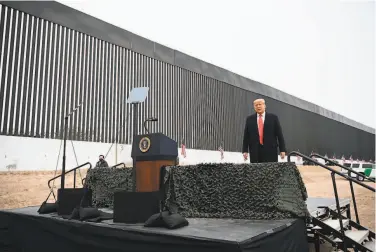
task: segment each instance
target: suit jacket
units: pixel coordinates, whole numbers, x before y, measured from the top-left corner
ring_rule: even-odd
[[[264,134],[263,138],[264,158],[269,162],[278,162],[278,155],[277,148],[279,147],[280,152],[286,152],[285,143],[278,117],[273,114],[265,112],[264,130],[263,133]],[[258,158],[259,144],[259,136],[257,120],[257,113],[256,113],[247,117],[244,131],[243,142],[243,147],[242,149],[243,153],[249,152],[250,162],[257,162]]]
[[[99,160],[96,164],[96,166],[94,167],[101,168],[108,168],[109,166],[106,160]]]

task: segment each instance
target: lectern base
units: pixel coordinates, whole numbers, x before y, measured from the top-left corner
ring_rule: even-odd
[[[160,190],[160,170],[162,166],[168,166],[176,164],[176,160],[156,160],[152,161],[136,161],[136,192],[152,192]]]

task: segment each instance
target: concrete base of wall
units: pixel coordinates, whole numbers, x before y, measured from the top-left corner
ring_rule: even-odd
[[[50,170],[61,169],[62,164],[63,144],[63,140],[33,138],[6,136],[0,136],[0,171],[9,171],[16,170],[20,171],[33,170]],[[66,168],[70,169],[84,163],[90,162],[94,167],[100,154],[105,155],[107,161],[110,166],[123,162],[132,167],[131,149],[131,145],[114,144],[106,143],[85,142],[77,141],[67,141],[66,152]],[[192,149],[186,149],[186,157],[181,156],[181,150],[179,147],[179,160],[181,165],[186,165],[202,163],[244,163],[250,161],[244,161],[242,154],[237,152],[225,152],[223,161],[221,155],[219,151],[198,150]],[[297,161],[296,156],[291,159],[300,165],[302,163]],[[282,161],[279,156],[279,162],[287,162],[287,156]]]

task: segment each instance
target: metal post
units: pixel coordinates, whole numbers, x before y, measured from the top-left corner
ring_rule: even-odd
[[[65,185],[65,179],[66,161],[66,144],[67,138],[68,124],[68,120],[71,115],[77,110],[78,110],[83,103],[80,103],[79,105],[72,110],[69,114],[64,117],[64,142],[63,157],[62,166],[61,183],[61,189],[64,189]]]
[[[75,183],[73,185],[75,189],[76,187],[76,170],[74,170],[74,179],[73,183]]]
[[[116,141],[115,146],[115,164],[118,164],[118,156],[117,158],[118,154],[118,147],[117,149],[118,145],[117,140],[114,141]]]
[[[134,115],[133,122],[133,136],[136,136],[138,133],[138,106],[137,108],[138,103],[133,103],[133,112],[134,110],[133,117]]]
[[[331,176],[334,189],[335,198],[336,202],[336,207],[337,209],[340,226],[340,231],[342,235],[342,239],[344,247],[344,251],[347,251],[346,238],[343,226],[342,218],[342,214],[341,214],[339,201],[337,189],[335,178],[335,173],[333,172],[331,172]]]
[[[316,229],[314,232],[314,240],[315,252],[320,252],[320,238]]]
[[[133,103],[133,139],[132,143],[134,144],[135,138],[138,134],[138,106],[137,108],[138,103]],[[133,190],[134,191],[136,191],[136,160],[137,159],[133,158],[133,165],[132,170],[133,170],[132,174]]]
[[[346,207],[346,215],[349,220],[351,220],[351,212],[350,205],[349,203]],[[349,229],[351,230],[352,229],[351,225],[349,225]]]
[[[117,127],[117,132],[115,136],[115,164],[118,164],[118,140],[119,130]],[[120,128],[121,130],[121,125]]]
[[[350,179],[349,184],[350,182],[350,187],[351,191],[352,199],[354,205],[354,209],[356,220],[357,223],[360,224],[359,218],[358,214],[356,201],[352,182]]]
[[[61,182],[61,189],[64,189],[65,185],[65,179],[66,161],[66,147],[67,135],[68,121],[68,117],[67,115],[64,119],[64,136],[63,153],[62,167]]]

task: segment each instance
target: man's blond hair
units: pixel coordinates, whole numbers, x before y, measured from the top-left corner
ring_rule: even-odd
[[[253,104],[254,103],[255,103],[259,101],[262,101],[265,105],[265,100],[261,98],[254,100]]]

